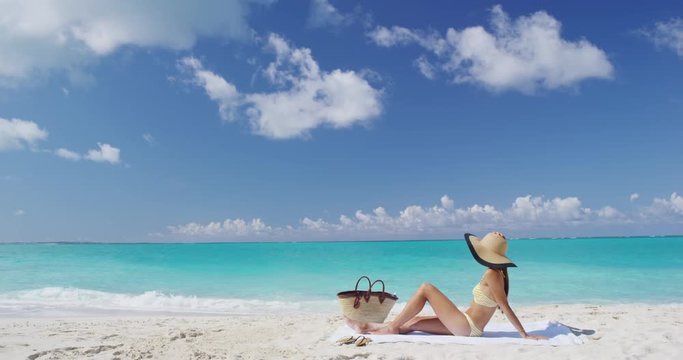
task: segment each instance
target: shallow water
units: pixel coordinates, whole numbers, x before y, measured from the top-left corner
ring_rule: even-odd
[[[230,313],[323,311],[335,308],[335,292],[352,289],[359,275],[385,280],[388,292],[396,293],[404,302],[420,283],[427,281],[437,285],[459,305],[467,305],[471,298],[471,289],[485,269],[473,260],[463,240],[447,241],[276,243],[162,244],[0,244],[0,314],[15,314],[86,310],[109,311],[122,310]],[[510,269],[510,302],[515,305],[586,302],[632,302],[665,303],[683,301],[683,264],[683,237],[635,237],[631,238],[596,238],[511,240],[508,254],[519,267]]]

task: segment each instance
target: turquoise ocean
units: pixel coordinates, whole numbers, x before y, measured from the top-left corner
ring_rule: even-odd
[[[352,289],[360,275],[385,281],[387,292],[397,294],[403,303],[422,282],[430,282],[442,289],[458,305],[467,306],[471,298],[471,288],[481,278],[484,268],[473,260],[463,240],[419,241],[274,243],[111,244],[0,244],[0,316],[112,313],[182,313],[227,314],[326,312],[336,311],[336,292]],[[658,304],[683,302],[683,237],[625,237],[619,238],[534,239],[510,240],[508,254],[519,267],[510,269],[510,301],[513,306],[576,303],[645,303]],[[359,288],[368,289],[364,283]]]

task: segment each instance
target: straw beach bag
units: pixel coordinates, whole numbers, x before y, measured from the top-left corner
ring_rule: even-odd
[[[377,280],[373,282],[366,276],[361,276],[357,282],[354,290],[339,292],[337,295],[343,314],[350,319],[365,322],[383,323],[392,308],[398,299],[396,295],[385,292],[385,283],[381,280]],[[358,290],[358,286],[363,279],[367,279],[368,287],[367,291]],[[372,291],[372,287],[377,283],[381,283],[382,287],[382,291]]]

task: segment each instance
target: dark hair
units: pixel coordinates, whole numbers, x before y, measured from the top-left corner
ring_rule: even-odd
[[[502,270],[503,275],[504,279],[504,290],[507,297],[509,293],[509,279],[508,274],[507,267],[503,267],[502,269],[497,269],[491,268],[489,269],[498,270]],[[497,307],[500,309],[500,306]]]
[[[506,295],[506,297],[509,293],[509,279],[508,274],[507,267],[506,267],[501,270],[503,270],[504,282],[504,288]]]

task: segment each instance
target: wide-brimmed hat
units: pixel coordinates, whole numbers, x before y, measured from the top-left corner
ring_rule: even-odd
[[[511,267],[517,267],[510,259],[506,257],[507,245],[507,239],[499,233],[492,232],[489,233],[481,239],[473,234],[467,233],[464,236],[470,251],[477,262],[485,266],[496,269]]]

